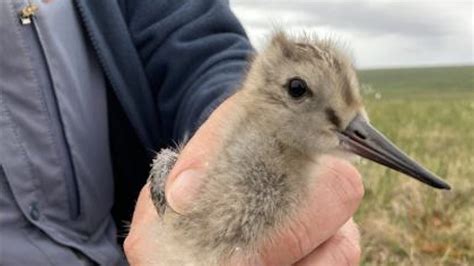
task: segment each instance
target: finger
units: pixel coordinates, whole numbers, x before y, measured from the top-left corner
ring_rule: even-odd
[[[349,220],[356,210],[363,196],[363,187],[360,175],[354,167],[346,161],[333,157],[325,156],[320,159],[318,167],[313,171],[314,181],[309,187],[305,202],[299,207],[294,216],[264,248],[261,256],[266,265],[286,265],[294,263],[309,253],[337,232],[341,226]]]
[[[159,218],[151,199],[150,192],[150,183],[146,183],[142,188],[139,194],[134,211],[131,224],[131,228],[138,227],[139,224],[152,222]]]
[[[191,204],[201,184],[202,179],[219,148],[222,142],[222,137],[229,119],[236,119],[239,107],[234,101],[235,97],[230,97],[213,112],[207,121],[203,124],[189,141],[181,152],[177,162],[168,176],[165,188],[165,194],[168,203],[173,210],[181,214],[185,213]]]
[[[337,233],[299,262],[294,265],[299,266],[314,266],[337,265],[358,265],[360,260],[361,253],[360,244],[360,233],[356,224],[355,224],[351,218]]]
[[[124,250],[127,256],[128,261],[132,266],[134,261],[140,261],[142,254],[153,254],[154,250],[154,245],[147,245],[147,243],[153,243],[153,236],[156,235],[157,226],[159,222],[159,217],[151,200],[149,182],[141,190],[136,205],[130,227],[130,230],[124,242]]]

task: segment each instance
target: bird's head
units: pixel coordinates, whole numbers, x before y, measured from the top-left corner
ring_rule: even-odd
[[[354,153],[404,173],[432,186],[440,188],[449,188],[449,186],[404,154],[369,123],[359,91],[359,84],[355,70],[351,60],[335,42],[330,40],[320,40],[310,37],[290,38],[285,33],[279,32],[274,35],[269,45],[253,60],[244,86],[250,102],[257,107],[254,112],[261,117],[261,126],[280,141],[310,156],[315,153],[348,152]]]

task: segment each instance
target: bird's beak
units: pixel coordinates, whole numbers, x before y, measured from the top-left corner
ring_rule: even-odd
[[[338,133],[341,144],[344,148],[360,156],[368,159],[405,174],[433,187],[441,189],[450,189],[450,186],[435,175],[410,158],[392,143],[381,133],[371,125],[363,116],[359,114],[352,120],[344,131]]]

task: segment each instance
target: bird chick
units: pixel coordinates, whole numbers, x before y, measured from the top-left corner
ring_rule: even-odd
[[[257,253],[259,249],[275,232],[280,225],[285,224],[308,194],[307,189],[311,181],[310,168],[317,164],[320,156],[326,154],[342,156],[354,153],[405,173],[430,185],[440,188],[450,187],[405,155],[369,124],[359,91],[359,84],[351,60],[331,40],[320,40],[308,37],[290,38],[283,32],[276,33],[268,46],[253,59],[241,88],[233,97],[239,108],[229,122],[224,132],[222,146],[207,172],[202,186],[189,212],[182,216],[165,205],[164,184],[167,175],[177,158],[177,153],[167,149],[161,152],[155,159],[150,179],[152,199],[162,217],[157,239],[164,247],[159,251],[162,265],[225,265],[237,250],[243,259]]]

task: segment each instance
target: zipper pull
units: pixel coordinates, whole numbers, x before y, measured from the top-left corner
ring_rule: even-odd
[[[30,3],[22,9],[19,13],[19,15],[20,23],[23,25],[27,25],[31,24],[32,20],[32,18],[38,10],[39,9],[37,5]]]

